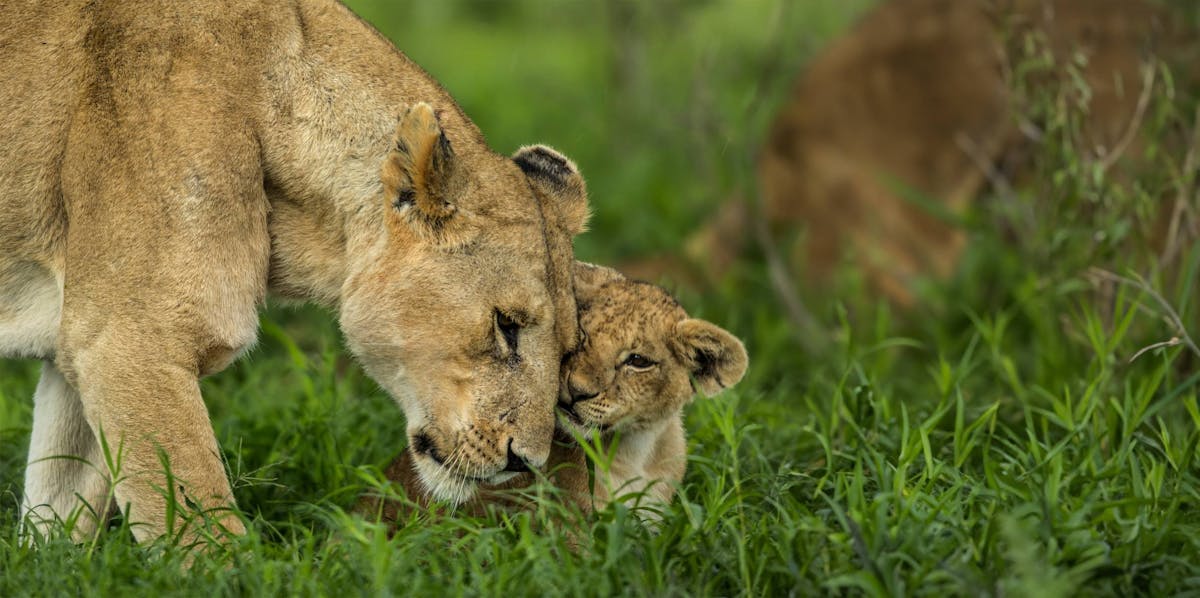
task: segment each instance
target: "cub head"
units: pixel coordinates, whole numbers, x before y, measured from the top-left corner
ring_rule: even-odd
[[[609,269],[578,262],[575,269],[579,322],[583,337],[580,347],[564,360],[558,407],[567,426],[583,433],[596,428],[601,432],[644,430],[678,413],[699,391],[710,397],[741,381],[749,361],[744,345],[730,333],[707,321],[690,318],[674,298],[656,285],[632,281]]]
[[[511,159],[494,154],[478,140],[444,130],[438,114],[424,103],[412,107],[401,119],[381,172],[383,193],[377,207],[383,214],[377,237],[357,255],[350,255],[351,271],[343,288],[340,320],[349,345],[368,371],[402,406],[419,479],[434,498],[455,503],[470,499],[479,483],[500,483],[526,468],[542,466],[550,452],[561,355],[575,347],[578,336],[572,277],[572,237],[584,229],[588,211],[583,179],[573,164],[555,151],[541,146],[522,148]]]

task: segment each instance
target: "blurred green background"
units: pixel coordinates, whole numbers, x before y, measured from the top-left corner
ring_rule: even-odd
[[[593,211],[592,232],[577,241],[578,257],[607,263],[648,252],[677,250],[684,236],[696,228],[719,201],[726,198],[754,152],[777,105],[783,100],[802,63],[871,3],[865,0],[785,2],[771,0],[549,1],[392,2],[355,0],[346,3],[394,41],[396,45],[444,85],[480,127],[495,151],[508,154],[527,143],[544,142],[567,154],[580,166],[588,183]]]

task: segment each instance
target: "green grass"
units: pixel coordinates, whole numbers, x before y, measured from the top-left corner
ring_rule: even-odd
[[[833,340],[819,354],[806,354],[773,294],[763,265],[751,258],[715,290],[679,290],[684,305],[744,337],[752,357],[747,379],[730,393],[695,403],[688,413],[690,464],[682,491],[654,533],[622,506],[600,513],[574,531],[589,549],[573,554],[553,503],[519,516],[413,521],[389,539],[380,525],[345,514],[361,492],[380,485],[379,470],[405,443],[400,411],[348,358],[330,315],[311,308],[265,310],[259,348],[202,386],[250,533],[181,572],[182,553],[166,544],[136,545],[120,522],[85,547],[57,536],[35,551],[17,542],[17,519],[37,364],[0,362],[0,595],[324,595],[905,594],[1050,596],[1200,593],[1200,419],[1198,357],[1181,345],[1137,351],[1179,333],[1160,317],[1170,308],[1191,331],[1199,331],[1194,279],[1200,269],[1200,247],[1188,247],[1171,267],[1147,258],[1146,204],[1192,184],[1181,154],[1151,142],[1145,171],[1127,177],[1097,171],[1071,140],[1070,88],[1029,98],[1050,140],[1035,155],[1036,182],[1009,202],[983,202],[963,219],[972,244],[955,279],[925,285],[920,307],[903,315],[878,302],[851,271],[829,289],[806,289],[805,298]],[[561,147],[585,169],[596,213],[592,231],[577,244],[579,257],[604,262],[677,247],[713,207],[734,192],[749,152],[800,65],[868,3],[790,3],[690,1],[626,4],[467,1],[395,4],[351,2],[450,89],[500,152],[539,140]],[[1156,140],[1193,127],[1195,101],[1165,87],[1150,123]],[[1093,266],[1143,275],[1166,305],[1131,283],[1096,288],[1086,271]],[[641,62],[622,73],[613,39],[639,39]],[[1013,228],[1024,231],[1019,243],[1005,237]]]

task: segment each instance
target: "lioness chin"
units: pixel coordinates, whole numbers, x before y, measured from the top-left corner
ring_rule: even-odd
[[[35,530],[82,512],[73,533],[85,538],[112,509],[110,490],[141,540],[180,530],[187,512],[199,509],[224,532],[242,532],[226,477],[197,379],[225,367],[256,341],[259,305],[267,293],[316,302],[336,312],[351,350],[404,410],[422,479],[440,499],[466,501],[476,485],[544,464],[550,449],[560,356],[577,344],[570,238],[584,228],[588,212],[583,181],[573,163],[545,146],[524,147],[511,157],[495,154],[446,91],[375,31],[334,0],[56,0],[0,3],[0,244],[0,356],[42,359],[22,508]],[[109,471],[101,437],[119,456],[121,471]]]

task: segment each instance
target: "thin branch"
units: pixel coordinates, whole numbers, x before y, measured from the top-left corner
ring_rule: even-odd
[[[1016,218],[1022,219],[1020,225],[1027,229],[1033,229],[1036,221],[1036,215],[1030,203],[1021,201],[1009,179],[996,167],[995,162],[973,138],[959,131],[955,136],[955,143],[959,148],[980,170],[1005,206],[1012,210]]]
[[[779,253],[771,237],[764,218],[752,217],[755,237],[765,255],[770,279],[773,287],[797,333],[797,338],[807,353],[816,354],[824,347],[827,334],[805,305],[796,290],[796,281],[790,276],[788,266]]]
[[[1196,219],[1192,205],[1195,194],[1195,177],[1197,166],[1197,148],[1200,144],[1200,107],[1197,107],[1194,117],[1194,123],[1183,165],[1178,177],[1177,193],[1167,234],[1167,239],[1160,257],[1160,264],[1169,264],[1176,258],[1182,249],[1183,241],[1180,231],[1185,213],[1187,214],[1192,225],[1189,227],[1192,239],[1196,236]]]
[[[1159,305],[1170,325],[1175,328],[1177,344],[1183,343],[1195,356],[1200,357],[1200,349],[1188,333],[1183,321],[1176,311],[1164,297],[1150,286],[1140,275],[1134,273],[1132,278],[1118,275],[1112,272],[1099,268],[1091,268],[1088,273],[1092,277],[1136,288],[1154,299]],[[1135,357],[1146,350],[1144,349],[1133,356]],[[1164,341],[1165,344],[1172,341]]]
[[[1171,339],[1151,344],[1137,351],[1127,362],[1131,363],[1137,359],[1143,354],[1152,350],[1160,348],[1172,347],[1180,345],[1182,342],[1179,337],[1172,337]]]
[[[955,135],[954,139],[957,146],[980,170],[998,194],[1007,201],[1015,200],[1016,194],[1013,187],[1007,177],[996,168],[994,162],[974,140],[963,132],[959,131]]]
[[[781,255],[770,233],[763,208],[764,202],[755,180],[756,164],[756,152],[750,148],[757,148],[762,145],[749,138],[742,159],[743,165],[738,171],[738,185],[752,201],[749,217],[755,239],[766,259],[770,279],[774,290],[795,330],[796,337],[804,350],[810,354],[816,354],[825,346],[829,335],[820,325],[797,292],[798,286],[785,259]],[[772,20],[774,27],[770,33],[768,47],[774,49],[763,62],[754,92],[745,110],[748,122],[752,124],[764,108],[768,94],[769,82],[781,80],[779,73],[784,63],[783,54],[788,45],[783,43],[785,12],[791,5],[785,0],[776,5],[776,12]],[[751,131],[755,127],[745,127]]]
[[[1157,71],[1153,64],[1143,66],[1144,73],[1141,92],[1134,112],[1128,125],[1121,138],[1111,151],[1106,152],[1100,159],[1099,164],[1102,170],[1107,171],[1114,165],[1127,150],[1139,131],[1152,95]]]

